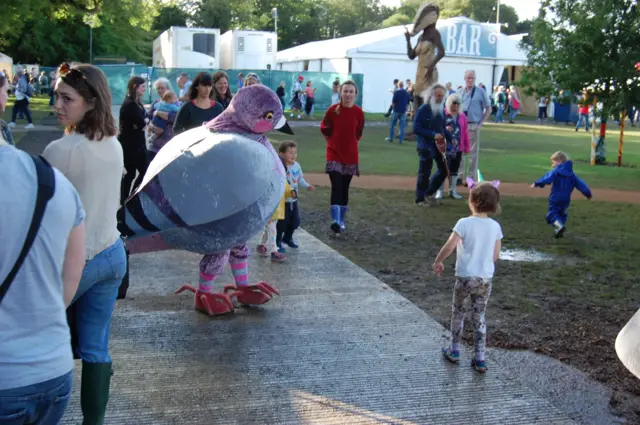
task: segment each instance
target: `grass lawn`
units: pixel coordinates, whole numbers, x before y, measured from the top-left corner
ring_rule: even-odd
[[[32,117],[34,124],[38,124],[41,119],[47,117],[51,111],[49,104],[49,97],[45,95],[40,95],[37,97],[32,98],[29,106],[32,113]],[[3,119],[7,122],[11,121],[11,117],[12,109],[15,98],[11,97],[10,98],[6,108]],[[26,119],[21,119],[23,120],[18,120],[17,124],[20,125],[27,124]]]
[[[564,238],[556,240],[544,219],[547,206],[546,199],[506,197],[502,201],[502,214],[496,217],[503,229],[505,249],[535,250],[552,256],[553,260],[538,263],[499,261],[487,313],[488,345],[506,348],[526,348],[550,355],[573,365],[615,389],[640,395],[640,381],[625,369],[615,354],[614,342],[618,332],[640,306],[640,271],[638,233],[628,230],[640,228],[640,216],[635,205],[581,201],[573,202],[569,213],[568,230]],[[403,191],[355,189],[351,191],[346,234],[337,239],[329,234],[329,190],[321,187],[314,193],[301,193],[302,227],[398,291],[448,328],[450,319],[455,254],[447,261],[444,276],[436,279],[430,266],[458,219],[469,214],[466,202],[447,200],[438,208],[415,208],[412,197]],[[640,409],[638,415],[631,423],[640,423]]]
[[[592,187],[637,190],[640,185],[640,131],[634,128],[625,133],[625,138],[623,162],[625,167],[600,166],[590,167],[589,162],[591,137],[583,131],[575,132],[572,126],[538,126],[527,121],[531,124],[502,125],[488,124],[482,131],[481,140],[480,168],[486,179],[497,179],[507,182],[531,182],[544,174],[550,167],[549,156],[557,150],[566,151],[574,161],[575,171]],[[402,146],[385,142],[388,132],[387,126],[370,126],[365,129],[363,138],[360,143],[360,166],[363,174],[416,176],[417,171],[417,157],[414,142],[408,141]],[[281,133],[272,133],[270,137],[274,143],[290,138],[298,142],[298,159],[305,172],[324,172],[325,142],[317,127],[295,127],[295,136],[288,136]],[[608,133],[607,156],[610,162],[617,162],[618,128],[616,124]]]

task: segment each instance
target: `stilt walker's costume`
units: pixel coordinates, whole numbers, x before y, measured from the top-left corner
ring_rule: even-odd
[[[273,91],[263,85],[254,85],[240,90],[223,113],[205,126],[184,132],[165,145],[152,162],[141,186],[126,202],[126,219],[120,230],[128,237],[127,246],[131,254],[169,249],[181,249],[205,255],[200,263],[200,284],[198,289],[185,285],[177,291],[190,290],[195,293],[195,308],[211,315],[228,313],[234,311],[233,298],[242,304],[255,305],[267,303],[279,291],[264,282],[249,286],[247,261],[250,253],[246,243],[249,238],[261,231],[276,209],[284,193],[286,176],[280,159],[264,134],[274,129],[293,134],[284,118],[280,100]],[[229,262],[236,284],[225,287],[223,293],[212,293],[213,282]]]
[[[438,72],[436,66],[439,61],[445,56],[445,51],[440,34],[436,28],[436,23],[439,17],[439,7],[433,3],[423,3],[417,11],[412,31],[405,33],[408,59],[412,60],[417,57],[418,63],[415,81],[413,88],[414,102],[414,109],[416,112],[428,97],[431,86],[438,82]],[[411,38],[422,32],[415,48],[411,45]]]

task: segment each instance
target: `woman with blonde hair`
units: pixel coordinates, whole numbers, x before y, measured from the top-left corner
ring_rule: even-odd
[[[79,286],[68,312],[73,335],[77,337],[73,353],[82,360],[81,405],[85,425],[103,424],[108,400],[112,368],[112,363],[109,351],[110,324],[119,287],[126,270],[125,248],[116,225],[116,214],[120,201],[120,185],[124,167],[122,146],[116,137],[117,131],[111,111],[111,96],[105,75],[99,68],[86,64],[65,64],[59,67],[56,88],[56,110],[59,121],[65,128],[65,136],[49,144],[42,155],[65,175],[77,190],[86,214],[85,222],[86,234],[85,264]]]
[[[462,158],[462,154],[470,152],[470,146],[468,124],[468,120],[464,112],[461,111],[462,99],[458,94],[452,94],[447,97],[445,104],[445,127],[447,144],[445,154],[449,176],[449,197],[458,200],[464,199],[457,193],[456,188],[458,177],[458,172]],[[438,199],[443,199],[443,194],[444,182],[434,197]]]

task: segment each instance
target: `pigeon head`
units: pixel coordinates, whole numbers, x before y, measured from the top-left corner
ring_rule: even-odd
[[[293,133],[286,120],[280,100],[273,90],[263,85],[257,84],[240,89],[234,96],[228,108],[219,116],[206,125],[212,130],[233,130],[245,133],[262,134],[275,130],[289,134]]]

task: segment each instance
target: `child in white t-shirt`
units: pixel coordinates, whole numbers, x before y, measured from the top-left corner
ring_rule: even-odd
[[[499,212],[499,190],[490,183],[483,182],[472,188],[469,200],[469,206],[473,215],[461,219],[457,222],[449,239],[442,248],[434,262],[433,269],[438,277],[444,269],[443,261],[457,249],[455,274],[456,278],[454,293],[451,324],[452,337],[450,346],[442,349],[444,357],[455,364],[460,361],[460,349],[465,313],[464,302],[466,298],[470,297],[473,310],[472,319],[475,332],[475,354],[471,364],[478,372],[483,373],[487,370],[485,355],[486,334],[485,311],[492,287],[492,280],[495,268],[494,264],[500,256],[502,233],[500,225],[487,215]]]

